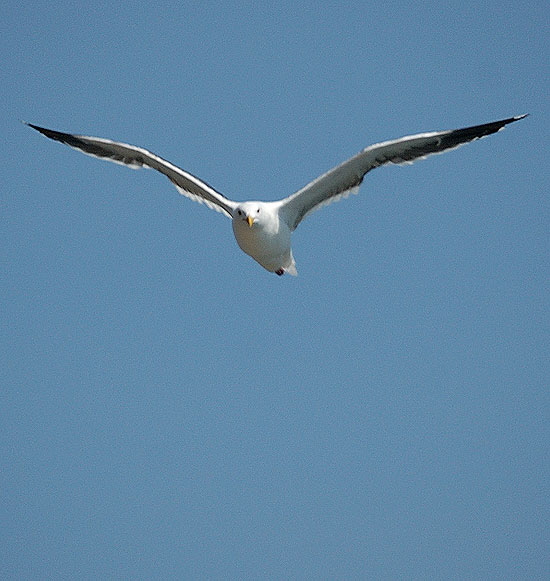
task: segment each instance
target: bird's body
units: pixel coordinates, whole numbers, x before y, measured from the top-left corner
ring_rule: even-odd
[[[276,202],[247,202],[237,207],[233,219],[233,229],[236,240],[240,248],[267,270],[281,275],[287,272],[296,276],[297,272],[291,248],[291,230],[279,211],[280,204]]]
[[[87,154],[135,168],[146,167],[154,169],[167,176],[182,194],[232,218],[235,238],[240,248],[268,271],[281,275],[285,272],[296,276],[297,272],[291,248],[291,233],[309,213],[327,204],[357,192],[366,172],[385,164],[407,164],[428,156],[450,150],[472,141],[500,131],[506,125],[527,116],[523,115],[491,123],[455,130],[418,134],[370,146],[353,157],[314,180],[292,195],[274,202],[249,201],[240,203],[228,199],[203,181],[143,148],[105,139],[63,133],[28,124],[33,128],[50,138],[66,144]]]

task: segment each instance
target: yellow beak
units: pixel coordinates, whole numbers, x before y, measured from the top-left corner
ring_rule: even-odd
[[[253,217],[249,216],[246,217],[247,224],[248,222],[249,227],[253,227],[252,226],[254,222],[254,221]]]

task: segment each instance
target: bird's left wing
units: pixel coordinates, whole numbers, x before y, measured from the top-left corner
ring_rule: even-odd
[[[503,120],[462,129],[418,134],[369,146],[350,159],[319,177],[292,195],[279,201],[281,214],[293,231],[303,218],[313,211],[323,206],[357,192],[366,173],[375,168],[385,164],[408,164],[431,155],[445,152],[472,141],[500,131],[506,125],[527,116],[523,115]]]
[[[88,155],[121,164],[136,169],[143,167],[151,168],[167,176],[180,193],[188,197],[230,217],[237,203],[227,198],[203,181],[147,150],[127,144],[100,138],[69,134],[43,128],[26,122],[31,127],[49,138],[63,143]]]

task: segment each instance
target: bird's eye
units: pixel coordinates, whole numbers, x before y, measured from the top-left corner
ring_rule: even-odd
[[[260,213],[260,209],[258,207],[257,212],[258,213]]]
[[[241,210],[238,210],[238,215],[241,216],[242,214]]]

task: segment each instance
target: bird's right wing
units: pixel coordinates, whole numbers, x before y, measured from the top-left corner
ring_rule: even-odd
[[[101,138],[83,136],[64,133],[43,128],[26,122],[31,127],[49,138],[63,143],[88,155],[121,164],[136,169],[143,167],[151,168],[167,176],[181,194],[195,201],[203,203],[209,207],[230,217],[237,203],[227,198],[215,190],[205,182],[145,149],[130,145]]]

